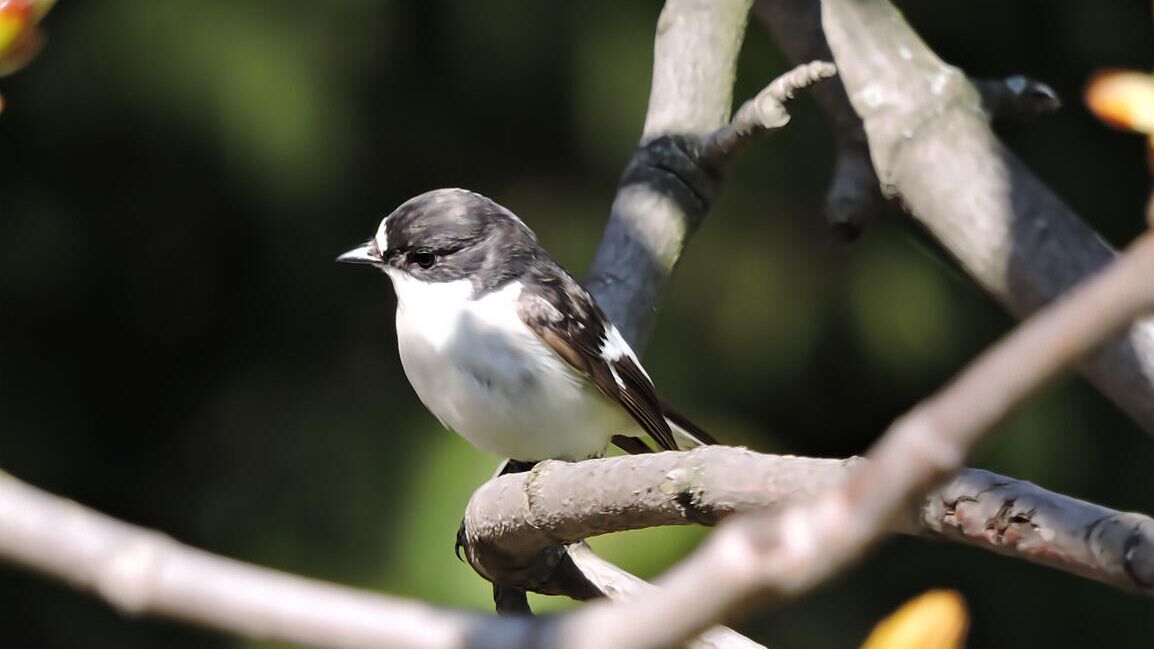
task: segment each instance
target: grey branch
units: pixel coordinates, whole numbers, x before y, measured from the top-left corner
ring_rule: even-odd
[[[718,181],[675,147],[652,142],[664,136],[702,136],[726,125],[733,96],[733,80],[752,0],[668,0],[661,12],[653,45],[653,80],[642,142],[624,171],[604,232],[585,285],[631,345],[640,352],[653,324],[654,308],[690,233],[702,222],[718,190]],[[666,171],[683,169],[693,172]]]
[[[832,64],[821,60],[800,65],[775,80],[754,98],[744,103],[729,123],[703,138],[702,156],[706,164],[719,168],[747,144],[757,137],[783,127],[789,122],[791,117],[786,108],[786,103],[794,98],[796,92],[811,86],[819,81],[833,77],[836,73],[836,67]]]
[[[818,61],[800,65],[776,79],[753,99],[745,103],[731,121],[698,134],[689,123],[683,131],[659,134],[649,133],[628,162],[604,234],[585,285],[635,349],[643,348],[661,292],[674,268],[688,238],[703,221],[721,188],[721,172],[724,164],[754,139],[781,128],[791,119],[785,105],[797,92],[836,74],[833,64]]]
[[[636,351],[643,349],[659,297],[689,236],[705,217],[719,189],[719,179],[673,138],[700,139],[729,123],[737,56],[743,41],[751,0],[667,0],[659,18],[654,47],[653,80],[641,143],[626,167],[601,241],[585,284]]]
[[[643,597],[660,597],[660,589],[641,579],[598,557],[584,542],[565,546],[568,556],[573,563],[590,582],[598,586],[609,599],[626,601]],[[688,649],[764,649],[764,646],[749,639],[724,626],[714,626],[701,633],[688,643]]]
[[[244,637],[337,649],[375,648],[440,649],[465,646],[470,639],[493,641],[469,646],[516,647],[534,627],[526,623],[448,611],[422,603],[345,588],[235,561],[189,547],[157,532],[126,524],[67,500],[48,494],[0,472],[0,559],[20,565],[92,593],[125,614],[159,616],[184,621]]]
[[[864,162],[868,150],[882,190],[900,201],[982,287],[1019,318],[1030,315],[1109,262],[1116,255],[1107,244],[1041,182],[993,135],[988,124],[989,111],[1004,113],[1048,109],[1056,100],[1047,88],[1029,80],[1011,78],[1002,85],[1018,99],[1012,111],[999,108],[1003,100],[989,83],[980,83],[984,96],[957,70],[938,59],[888,2],[857,2],[831,13],[825,5],[824,32],[819,0],[760,0],[756,10],[790,59],[803,60],[826,56],[831,47],[839,69],[840,83],[823,84],[814,91],[820,105],[830,116],[839,140],[838,168],[827,205],[835,220],[850,228],[881,205],[881,195]],[[1154,318],[1142,318],[1127,332],[1084,360],[1079,367],[1092,383],[1148,432],[1154,434]],[[868,147],[861,137],[859,113],[868,137]]]
[[[866,462],[859,458],[837,460],[765,455],[738,448],[704,447],[687,452],[611,458],[578,463],[544,462],[528,473],[501,476],[476,491],[465,516],[471,563],[490,578],[540,592],[565,595],[573,575],[563,575],[565,582],[556,583],[555,564],[538,560],[558,544],[575,542],[606,533],[663,525],[714,524],[735,513],[779,508],[799,498],[811,498],[841,484]],[[976,469],[967,469],[902,517],[890,522],[887,531],[962,542],[1101,581],[1121,589],[1154,596],[1154,520],[1140,514],[1126,514],[1042,489],[1030,483]],[[570,487],[575,484],[585,485],[579,492]]]

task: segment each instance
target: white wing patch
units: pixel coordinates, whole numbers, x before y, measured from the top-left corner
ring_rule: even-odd
[[[608,324],[599,352],[601,356],[609,362],[610,368],[618,384],[623,385],[622,381],[613,365],[617,361],[624,357],[629,358],[648,379],[649,376],[617,328],[613,324]]]
[[[618,372],[614,364],[610,363],[608,366],[611,373],[616,383],[619,387],[623,389],[625,388],[625,384]]]

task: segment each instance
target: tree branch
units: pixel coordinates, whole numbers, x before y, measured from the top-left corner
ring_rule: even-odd
[[[824,30],[819,0],[759,0],[756,11],[788,56],[798,61],[824,57],[831,47],[840,71],[840,83],[825,84],[814,91],[821,107],[829,114],[839,141],[838,167],[828,201],[835,222],[851,228],[882,204],[881,191],[900,200],[913,217],[929,231],[978,283],[1016,316],[1025,318],[1109,262],[1116,253],[997,140],[987,124],[990,110],[1000,114],[1037,112],[1053,106],[1052,92],[1036,82],[1010,79],[1003,83],[1009,95],[986,82],[984,97],[957,70],[938,59],[889,3],[869,1],[843,5],[834,13],[825,5]],[[1092,383],[1148,432],[1154,434],[1154,317],[1137,320],[1125,334],[1085,359],[1079,366]],[[869,159],[880,180],[881,192],[866,164]],[[1011,95],[1018,98],[1010,108],[999,108]]]
[[[557,544],[572,543],[601,534],[663,525],[714,524],[735,513],[777,509],[798,499],[811,498],[843,483],[866,462],[860,458],[837,460],[765,455],[738,448],[704,447],[687,452],[610,458],[579,463],[544,462],[528,473],[502,476],[476,490],[466,513],[471,563],[491,580],[515,584],[534,591],[566,594],[566,589],[537,557]],[[1124,590],[1154,596],[1154,519],[1138,514],[1126,514],[1042,489],[1030,483],[980,470],[966,469],[908,513],[890,522],[887,531],[961,542],[1094,579]],[[575,493],[572,484],[587,485]]]
[[[123,523],[70,501],[47,494],[0,471],[0,558],[55,578],[95,595],[127,615],[154,615],[183,621],[248,638],[343,649],[378,648],[444,649],[465,646],[472,638],[490,638],[492,647],[517,647],[531,627],[515,621],[447,611],[422,603],[345,588],[235,561],[192,548],[154,531]]]
[[[659,296],[689,236],[703,220],[719,190],[720,181],[714,170],[704,168],[691,152],[679,147],[678,139],[696,140],[724,126],[729,120],[737,56],[743,41],[751,0],[667,0],[658,20],[654,48],[653,80],[641,143],[626,167],[601,241],[585,283],[600,305],[635,350],[644,348]]]

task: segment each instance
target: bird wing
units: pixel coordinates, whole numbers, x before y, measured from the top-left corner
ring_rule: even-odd
[[[628,346],[585,289],[567,274],[542,278],[525,285],[518,299],[517,308],[521,320],[550,348],[597,387],[602,394],[621,405],[625,410],[663,450],[676,450],[677,446],[652,383]]]

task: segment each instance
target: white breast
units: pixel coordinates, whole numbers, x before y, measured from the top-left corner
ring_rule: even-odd
[[[516,302],[523,285],[514,281],[500,289],[473,300],[473,287],[468,280],[434,284],[419,282],[398,272],[390,273],[398,296],[397,333],[401,360],[409,380],[423,403],[441,422],[484,451],[519,460],[582,459],[602,453],[612,435],[632,431],[635,427],[623,410],[608,401],[545,344],[517,317]]]

